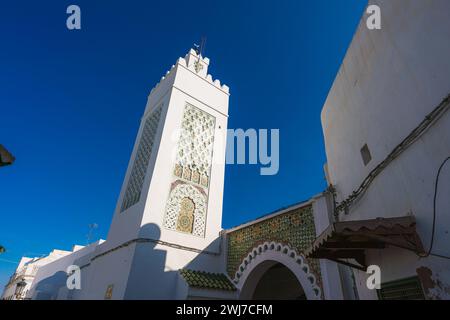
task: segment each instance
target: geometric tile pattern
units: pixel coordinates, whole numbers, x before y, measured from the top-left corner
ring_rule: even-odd
[[[154,142],[155,137],[160,119],[162,110],[162,106],[159,106],[147,119],[144,126],[140,142],[138,147],[130,176],[125,193],[121,208],[121,213],[135,204],[139,202],[143,184],[146,174]]]
[[[164,227],[170,230],[184,231],[177,228],[177,226],[179,220],[179,216],[183,211],[183,200],[186,198],[190,199],[194,204],[194,219],[193,223],[192,234],[203,238],[206,221],[206,197],[199,189],[199,188],[181,181],[177,181],[170,193],[170,196],[168,201],[164,223]]]
[[[192,233],[193,231],[194,215],[195,206],[196,208],[194,201],[192,200],[188,197],[184,197],[181,201],[177,224],[177,230],[187,233]]]
[[[191,229],[194,236],[205,237],[207,202],[208,197],[214,140],[215,122],[215,117],[198,108],[186,103],[183,115],[180,135],[177,144],[177,150],[175,164],[173,170],[172,186],[166,208],[164,219],[164,227],[171,230],[186,232]],[[181,202],[187,203],[185,198],[192,200],[195,205],[193,227],[189,228],[190,220],[182,209]],[[184,226],[180,227],[179,221],[183,222]],[[182,217],[178,216],[182,213]]]
[[[227,245],[227,272],[230,277],[233,278],[244,258],[256,247],[266,242],[275,242],[283,244],[295,249],[298,254],[302,254],[314,241],[316,236],[313,214],[312,213],[312,205],[298,208],[245,227],[229,233],[227,233],[228,238]],[[317,279],[317,283],[321,288],[320,266],[317,259],[305,259],[311,270]]]
[[[224,274],[203,272],[204,271],[197,271],[186,269],[181,269],[180,273],[184,279],[190,287],[211,289],[220,290],[231,291],[235,291],[236,287],[232,283]]]
[[[211,165],[215,125],[215,117],[191,105],[187,104],[184,113],[182,122],[180,138],[179,137],[176,164],[180,165],[184,169],[188,169],[191,176],[196,172],[201,176],[209,177]],[[192,180],[187,174],[186,175],[186,180]]]

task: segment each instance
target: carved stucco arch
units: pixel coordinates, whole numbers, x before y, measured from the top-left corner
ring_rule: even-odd
[[[206,209],[207,199],[205,194],[201,192],[198,188],[189,184],[180,182],[174,186],[170,193],[166,209],[166,213],[164,223],[165,228],[172,230],[176,230],[177,221],[180,211],[181,200],[186,197],[192,200],[195,204],[194,215],[193,235],[197,236],[204,237],[206,221]]]
[[[241,291],[241,298],[249,299],[246,292],[242,292],[246,285],[256,286],[256,284],[251,284],[247,283],[253,271],[263,274],[271,266],[270,262],[277,262],[282,264],[290,270],[296,277],[303,289],[308,300],[318,300],[322,299],[322,292],[320,288],[317,284],[316,277],[311,271],[310,267],[306,262],[305,257],[294,250],[287,245],[275,242],[266,242],[253,248],[247,256],[243,260],[235,274],[233,281],[238,289]]]

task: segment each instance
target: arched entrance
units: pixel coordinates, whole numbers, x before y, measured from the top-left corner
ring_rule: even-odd
[[[242,290],[245,296],[253,300],[306,300],[306,296],[303,288],[293,272],[287,266],[275,261],[266,261],[258,266],[257,270],[253,271],[251,276],[256,278],[252,280],[248,279],[246,284]]]
[[[313,300],[322,298],[321,290],[316,283],[316,278],[311,272],[303,256],[298,254],[287,246],[279,243],[270,242],[272,243],[265,243],[253,249],[243,261],[235,275],[234,282],[240,291],[239,299],[309,299]]]

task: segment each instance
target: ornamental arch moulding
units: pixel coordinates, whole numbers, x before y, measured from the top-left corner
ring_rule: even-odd
[[[313,201],[298,204],[227,231],[227,273],[241,292],[241,298],[246,299],[251,298],[256,285],[261,277],[270,278],[269,269],[283,269],[295,281],[295,277],[303,290],[303,296],[309,299],[322,299],[324,295],[321,267],[318,260],[305,258],[303,252],[312,244],[316,237],[316,230],[313,209]]]
[[[254,292],[261,278],[268,269],[275,264],[278,263],[289,269],[294,274],[302,288],[307,299],[310,300],[318,300],[322,299],[322,291],[315,276],[303,255],[299,254],[287,245],[274,242],[266,242],[252,249],[250,253],[245,257],[235,274],[233,281],[240,292],[240,299],[251,299]]]
[[[178,181],[172,187],[167,205],[166,214],[164,222],[164,227],[170,230],[177,230],[183,232],[190,233],[196,236],[204,237],[206,222],[207,196],[195,187],[189,184]],[[188,221],[190,213],[192,213],[192,221]],[[191,222],[193,223],[189,226],[188,226]]]

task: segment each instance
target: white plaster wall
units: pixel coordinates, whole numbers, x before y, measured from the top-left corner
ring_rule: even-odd
[[[446,0],[410,0],[398,1],[374,0],[369,3],[380,5],[382,16],[382,30],[367,30],[363,17],[321,113],[330,182],[336,186],[338,201],[343,200],[355,190],[372,169],[386,157],[390,151],[406,137],[450,92],[450,21],[448,17],[450,2]],[[350,220],[402,216],[413,213],[417,220],[417,227],[426,249],[430,243],[433,206],[434,183],[439,165],[450,155],[450,116],[448,112],[420,139],[391,164],[375,180],[361,200],[352,207],[348,216],[341,216],[341,220]],[[450,264],[448,260],[435,258],[419,259],[415,257],[405,258],[401,250],[394,249],[395,253],[384,250],[375,255],[369,255],[368,263],[381,264],[382,278],[387,281],[405,277],[416,273],[417,268],[424,266],[432,271],[434,279],[440,298],[449,298],[450,274]],[[450,256],[449,214],[450,197],[445,196],[450,193],[450,165],[442,172],[439,194],[434,252]],[[365,168],[359,151],[367,142],[373,159]],[[359,279],[360,298],[373,298],[373,292],[367,292],[364,282]]]
[[[141,122],[133,150],[116,207],[115,212],[104,248],[106,250],[113,248],[127,241],[138,237],[145,208],[146,200],[150,183],[153,179],[152,177],[155,170],[156,161],[160,147],[161,136],[165,125],[165,121],[168,110],[169,101],[171,92],[171,86],[173,79],[173,75],[171,79],[167,79],[164,83],[159,86],[158,90],[151,94],[148,100],[147,107],[152,103],[152,108],[142,117]],[[153,109],[163,104],[160,121],[155,138],[154,143],[142,189],[140,201],[123,212],[120,212],[122,203],[124,197],[135,159],[136,153],[139,145],[146,120]]]
[[[225,273],[225,266],[221,264],[219,256],[204,254],[178,249],[168,247],[164,245],[155,245],[147,243],[137,245],[134,255],[133,264],[129,275],[125,299],[178,299],[182,293],[178,293],[177,288],[178,270],[184,268],[216,273],[219,272]]]
[[[75,289],[70,290],[66,287],[61,288],[58,293],[57,300],[72,300],[87,299],[88,290],[90,286],[91,270],[90,265],[91,267],[92,259],[95,256],[98,249],[104,242],[104,240],[101,240],[96,243],[97,244],[94,250],[89,250],[89,252],[80,256],[73,261],[73,264],[79,266],[80,270],[81,279],[80,280],[81,288],[74,290]]]
[[[32,299],[39,299],[39,293],[45,294],[46,299],[58,299],[58,294],[60,289],[66,287],[67,273],[66,275],[67,268],[71,265],[79,265],[75,262],[82,257],[90,254],[94,251],[96,247],[101,241],[98,241],[86,247],[76,246],[74,247],[74,251],[40,267],[35,276],[31,287],[27,294],[27,298]]]
[[[112,300],[119,300],[124,299],[127,283],[136,244],[134,243],[105,255],[98,257],[99,252],[104,252],[102,248],[100,248],[93,254],[94,260],[91,260],[90,265],[82,269],[82,288],[81,292],[76,292],[71,299],[92,300],[101,300],[105,299],[105,294],[109,285],[113,285]]]
[[[337,263],[329,260],[319,259],[322,281],[324,298],[327,300],[341,300],[344,298],[344,294],[342,284],[342,279]],[[324,193],[312,198],[314,199],[312,204],[314,221],[317,237],[331,224],[331,218],[330,218],[332,211],[329,195]]]

